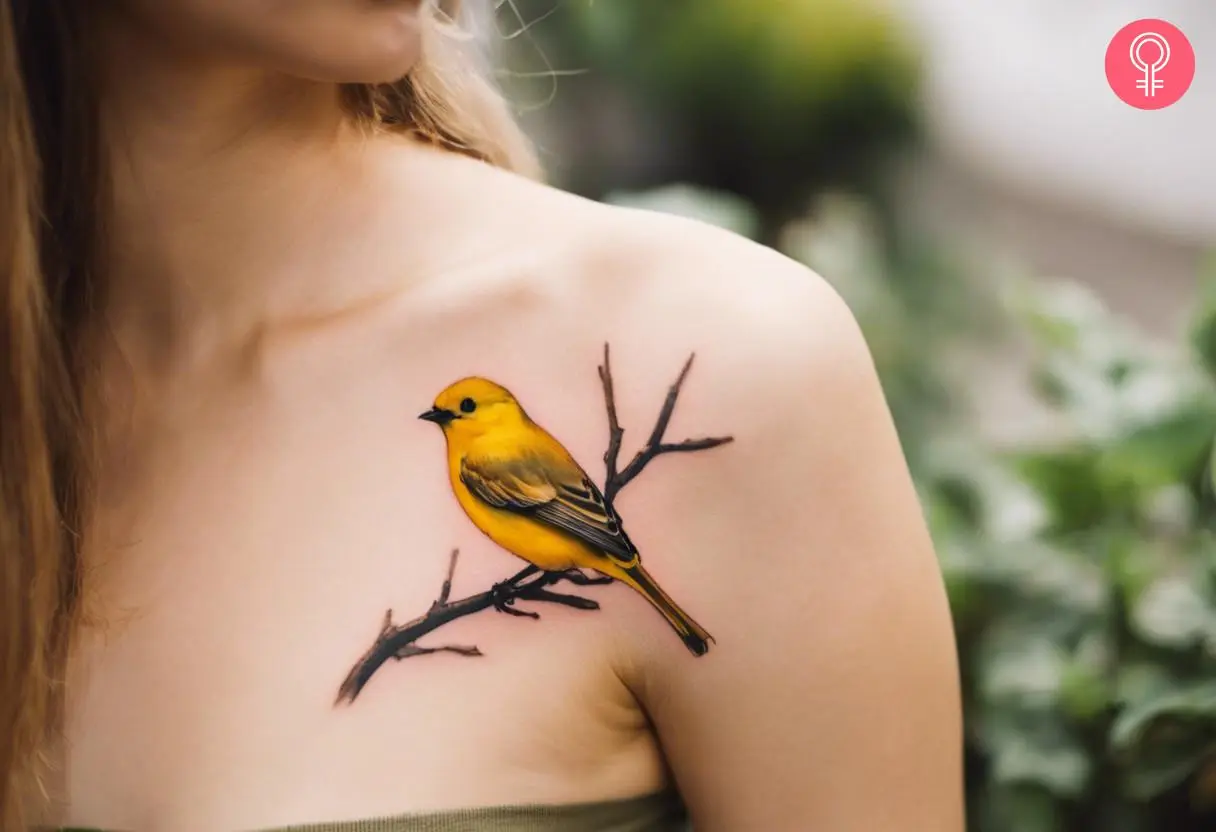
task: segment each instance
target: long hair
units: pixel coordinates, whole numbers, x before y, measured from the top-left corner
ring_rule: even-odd
[[[30,797],[42,791],[43,759],[61,730],[69,646],[80,615],[84,585],[79,540],[92,469],[84,405],[85,369],[80,346],[102,290],[106,183],[86,16],[92,3],[61,0],[0,0],[0,501],[0,830],[23,829]],[[422,59],[406,78],[392,84],[343,86],[344,101],[354,118],[413,133],[437,145],[533,176],[537,162],[505,103],[469,51],[471,43],[458,32],[459,2],[440,2],[424,36]]]

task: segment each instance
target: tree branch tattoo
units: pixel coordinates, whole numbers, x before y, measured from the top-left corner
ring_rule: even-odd
[[[471,521],[492,540],[530,564],[517,574],[483,592],[456,601],[449,598],[460,552],[452,550],[445,579],[427,612],[403,624],[394,624],[392,609],[385,611],[378,636],[351,669],[339,689],[336,704],[353,702],[378,670],[389,661],[443,652],[472,657],[484,655],[475,645],[423,646],[418,640],[455,620],[490,609],[515,616],[539,619],[539,612],[517,608],[519,602],[556,604],[582,610],[600,609],[596,600],[554,589],[563,584],[586,587],[621,581],[641,594],[655,607],[694,655],[707,653],[712,637],[671,599],[642,567],[639,553],[626,534],[614,500],[659,455],[709,450],[734,440],[729,436],[666,441],[666,432],[695,357],[691,354],[670,388],[646,442],[623,468],[618,467],[624,430],[618,420],[608,344],[599,369],[609,429],[603,490],[599,489],[559,442],[529,418],[510,391],[484,378],[464,378],[441,392],[432,408],[419,416],[442,427],[447,444],[454,494]]]

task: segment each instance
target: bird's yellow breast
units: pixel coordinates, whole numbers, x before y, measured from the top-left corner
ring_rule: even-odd
[[[570,536],[528,516],[490,506],[474,495],[461,480],[461,469],[464,458],[476,459],[480,455],[499,457],[508,456],[518,451],[520,440],[536,442],[536,438],[524,436],[506,437],[488,435],[460,445],[454,443],[448,447],[448,460],[451,485],[458,502],[475,526],[501,547],[546,571],[563,571],[577,566],[592,567],[595,562],[603,560],[603,555]],[[545,436],[550,443],[557,441]]]

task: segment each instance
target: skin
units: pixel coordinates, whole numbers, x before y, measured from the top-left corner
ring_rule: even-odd
[[[114,141],[113,288],[105,303],[110,338],[100,342],[103,453],[97,505],[85,534],[94,624],[81,638],[70,676],[61,822],[117,828],[236,829],[482,805],[579,802],[634,796],[678,784],[699,829],[962,830],[960,712],[950,619],[935,559],[867,349],[848,310],[820,278],[780,256],[698,223],[593,204],[471,161],[386,136],[364,141],[342,129],[330,81],[390,79],[407,70],[418,50],[410,3],[147,0],[125,4],[98,36],[108,53],[106,110]],[[617,506],[653,574],[717,639],[710,654],[694,659],[642,598],[623,585],[589,588],[603,610],[543,609],[540,622],[485,611],[444,628],[445,640],[479,645],[485,657],[427,656],[385,666],[353,706],[333,708],[335,686],[375,635],[385,608],[416,616],[433,602],[453,546],[462,548],[454,594],[479,593],[520,566],[469,523],[444,479],[445,451],[432,426],[415,418],[451,380],[474,374],[502,381],[595,477],[608,435],[595,367],[610,340],[626,459],[646,432],[689,350],[699,355],[671,425],[671,436],[731,433],[732,446],[658,460],[617,497]]]

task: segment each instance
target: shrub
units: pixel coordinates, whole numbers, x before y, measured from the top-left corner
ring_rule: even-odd
[[[1216,390],[1206,369],[1216,368],[1216,280],[1194,326],[1193,349],[1162,348],[1107,312],[1093,295],[1077,284],[1024,282],[1004,308],[1009,327],[1031,344],[1030,388],[1059,425],[1058,435],[998,449],[960,426],[958,386],[941,368],[960,339],[975,340],[975,331],[960,333],[931,299],[936,289],[917,274],[872,256],[884,248],[882,239],[820,222],[821,241],[802,250],[805,259],[839,282],[869,336],[913,467],[949,591],[963,668],[971,829],[992,832],[1185,830],[1211,827],[1216,800],[1216,545],[1209,531],[1213,489],[1210,463],[1216,426]],[[948,393],[928,398],[899,379],[924,373]],[[825,258],[851,233],[853,258]],[[857,292],[857,272],[869,272],[870,291]],[[933,329],[949,329],[949,336],[929,337]],[[949,279],[935,288],[951,294]]]
[[[653,186],[677,177],[698,185],[732,191],[762,207],[765,217],[803,210],[805,194],[843,183],[855,187],[871,181],[885,156],[915,135],[920,68],[916,47],[895,19],[875,0],[625,0],[566,2],[554,11],[551,4],[515,0],[523,20],[541,20],[534,30],[551,63],[560,69],[586,70],[586,76],[561,77],[556,108],[594,86],[597,108],[618,107],[618,116],[653,122],[650,128],[618,123],[607,129],[598,119],[582,118],[596,129],[582,131],[574,153],[585,155],[575,182],[595,191],[597,183]],[[668,144],[667,168],[647,183],[604,167],[610,152],[597,155],[600,142],[614,143],[631,130],[645,133],[645,143]]]

